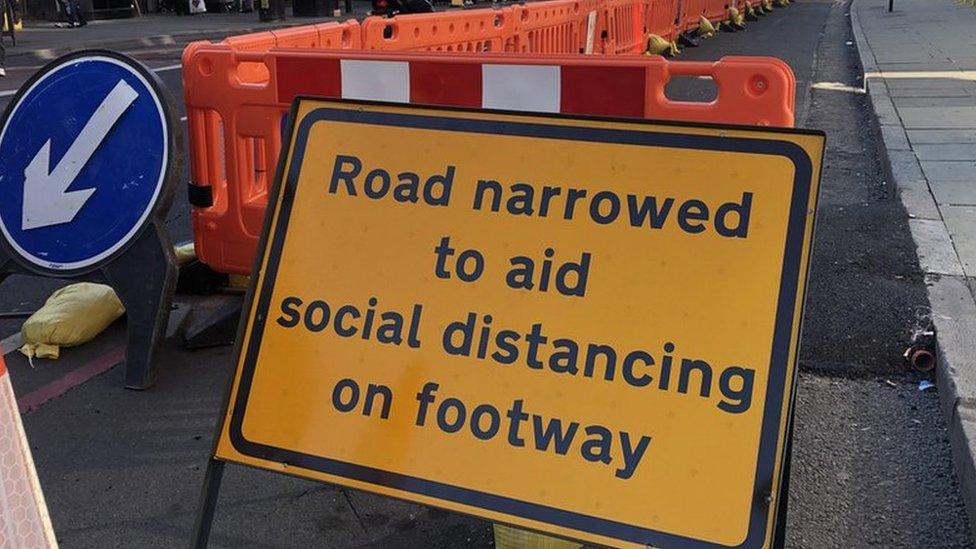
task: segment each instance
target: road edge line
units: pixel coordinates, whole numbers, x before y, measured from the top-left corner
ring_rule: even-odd
[[[881,150],[886,169],[909,216],[909,224],[920,265],[924,273],[932,320],[936,328],[937,364],[936,378],[941,407],[946,420],[955,469],[970,523],[971,537],[976,538],[976,372],[972,367],[976,362],[976,351],[971,344],[976,338],[976,301],[966,282],[962,265],[954,248],[929,187],[895,109],[884,78],[857,16],[857,0],[852,0],[849,10],[850,21],[861,64],[863,83],[881,130],[883,146]],[[929,229],[937,219],[944,233],[931,238],[931,231],[924,231],[922,223],[927,220]]]
[[[22,333],[19,331],[0,341],[0,354],[5,356],[19,349],[23,345]]]
[[[46,403],[66,393],[70,390],[105,372],[124,361],[125,357],[125,345],[116,346],[81,366],[72,370],[60,378],[46,384],[37,389],[18,398],[17,402],[19,410],[22,415],[30,411],[37,409]]]

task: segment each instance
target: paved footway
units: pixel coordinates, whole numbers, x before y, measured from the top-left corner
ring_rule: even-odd
[[[948,420],[955,461],[972,523],[976,527],[976,378],[972,365],[976,359],[976,303],[972,297],[976,287],[976,48],[976,5],[939,0],[899,0],[890,14],[877,2],[856,0],[853,23],[858,39],[867,88],[880,124],[894,181],[911,218],[909,222],[927,284],[940,351],[938,374],[942,406]]]

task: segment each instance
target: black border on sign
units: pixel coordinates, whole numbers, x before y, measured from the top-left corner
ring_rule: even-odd
[[[686,134],[545,124],[545,118],[591,120],[595,118],[529,113],[541,122],[518,122],[322,107],[312,111],[299,121],[295,120],[302,97],[293,102],[288,133],[283,144],[276,184],[272,192],[256,263],[255,274],[261,269],[264,254],[270,254],[260,289],[254,275],[244,320],[255,305],[254,325],[241,325],[239,336],[250,333],[247,348],[238,350],[245,353],[235,400],[226,402],[232,409],[228,433],[232,446],[243,455],[358,481],[625,541],[652,546],[708,548],[720,549],[728,546],[662,532],[592,516],[402,474],[261,444],[246,439],[241,430],[295,195],[310,129],[316,122],[324,121],[511,136],[761,154],[786,157],[795,167],[770,363],[748,534],[739,547],[759,547],[765,539],[770,510],[768,495],[773,485],[786,385],[793,325],[798,321],[794,313],[798,294],[810,189],[814,175],[811,157],[796,143],[774,139]],[[823,132],[617,119],[631,123],[823,136]],[[523,113],[494,111],[498,114],[527,115]],[[376,106],[405,107],[377,102]],[[409,106],[419,112],[431,108]],[[280,201],[276,223],[274,206]],[[436,108],[442,112],[462,109]],[[369,103],[332,101],[336,103]]]

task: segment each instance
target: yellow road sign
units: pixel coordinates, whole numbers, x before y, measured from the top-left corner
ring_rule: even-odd
[[[217,458],[363,489],[569,537],[614,546],[764,546],[771,540],[785,447],[800,322],[824,139],[814,132],[662,124],[301,100],[296,105],[254,286],[236,373],[217,447]]]

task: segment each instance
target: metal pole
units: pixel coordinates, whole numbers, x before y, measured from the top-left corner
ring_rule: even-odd
[[[206,549],[218,499],[220,486],[225,463],[211,457],[207,467],[198,513],[190,546],[193,549]]]

